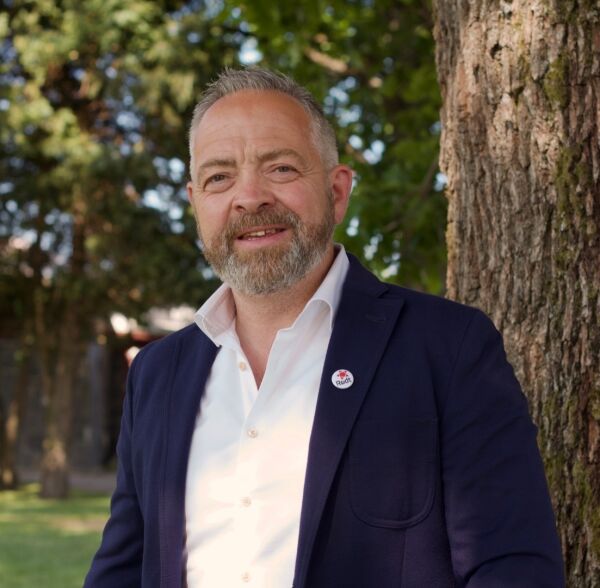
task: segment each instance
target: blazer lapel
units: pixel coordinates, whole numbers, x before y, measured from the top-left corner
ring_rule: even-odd
[[[403,300],[377,298],[388,288],[363,268],[351,256],[351,265],[338,310],[324,365],[310,443],[303,498],[295,574],[294,588],[304,587],[316,535],[330,489],[356,418],[401,309]],[[353,386],[340,390],[332,383],[332,375],[339,369],[349,370],[354,378]]]
[[[166,429],[163,456],[161,485],[159,497],[159,509],[161,588],[169,588],[182,585],[182,572],[184,564],[185,511],[184,507],[187,466],[191,441],[200,402],[207,378],[218,349],[198,328],[197,332],[191,331],[189,338],[181,337],[174,355],[169,389],[166,391],[167,399]]]

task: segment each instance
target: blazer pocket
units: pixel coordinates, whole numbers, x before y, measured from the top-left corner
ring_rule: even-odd
[[[404,528],[417,524],[429,514],[433,503],[436,471],[438,460],[438,435],[437,418],[425,419],[410,419],[399,423],[382,420],[357,421],[349,445],[350,489],[350,502],[356,516],[369,525],[390,528]]]

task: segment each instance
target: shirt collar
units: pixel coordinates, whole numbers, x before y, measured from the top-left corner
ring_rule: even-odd
[[[231,289],[227,284],[222,284],[202,305],[195,314],[195,324],[218,346],[222,345],[225,339],[234,334],[235,317],[236,311]],[[308,307],[320,301],[327,304],[330,328],[332,329],[334,320],[342,293],[342,288],[349,266],[349,259],[342,244],[335,244],[337,254],[332,265],[319,287],[305,306],[297,320],[302,316]]]

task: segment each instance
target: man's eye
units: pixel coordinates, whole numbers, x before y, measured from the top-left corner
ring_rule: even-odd
[[[229,186],[229,176],[225,174],[218,173],[211,176],[206,179],[203,184],[203,189],[210,191],[221,191],[225,189]]]
[[[297,168],[291,165],[285,164],[277,164],[270,168],[269,175],[270,180],[276,182],[290,182],[295,180],[299,175]]]
[[[206,179],[206,184],[215,183],[217,183],[225,180],[226,176],[223,174],[216,174]]]

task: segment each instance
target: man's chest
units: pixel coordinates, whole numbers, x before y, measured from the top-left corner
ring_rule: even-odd
[[[247,358],[240,348],[222,348],[217,355],[206,384],[192,437],[187,472],[185,505],[188,560],[188,581],[203,578],[193,585],[212,585],[226,581],[224,574],[261,576],[268,582],[277,580],[276,585],[290,585],[294,567],[309,445],[329,333],[318,328],[306,331],[280,331],[271,350],[264,378],[258,389]]]

